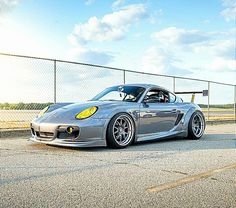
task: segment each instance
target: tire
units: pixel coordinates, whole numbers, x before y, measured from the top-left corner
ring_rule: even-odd
[[[195,111],[192,115],[189,121],[188,128],[188,138],[191,139],[196,140],[201,138],[204,132],[205,128],[205,119],[203,113],[200,111]]]
[[[135,132],[135,128],[133,120],[129,114],[125,113],[120,113],[116,115],[110,120],[110,121],[108,125],[107,132],[107,143],[109,147],[114,148],[124,148],[130,145],[132,142],[134,138]]]

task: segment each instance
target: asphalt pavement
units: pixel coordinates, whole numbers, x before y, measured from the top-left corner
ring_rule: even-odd
[[[29,141],[25,137],[0,140],[0,207],[110,207],[210,207],[228,207],[236,208],[236,124],[231,124],[207,126],[206,133],[202,139],[195,141],[178,138],[160,141],[142,143],[133,145],[125,149],[117,150],[106,148],[93,148],[75,149],[56,147],[40,144],[36,144]]]

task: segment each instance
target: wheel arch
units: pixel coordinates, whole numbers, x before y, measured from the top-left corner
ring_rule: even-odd
[[[199,111],[201,112],[200,108],[199,108],[196,106],[191,106],[187,111],[184,116],[184,126],[187,127],[189,123],[190,119],[194,112]]]
[[[203,114],[204,120],[205,122],[205,117],[201,110],[201,109],[198,105],[191,103],[188,110],[185,113],[184,117],[182,118],[183,120],[183,130],[185,131],[186,135],[183,137],[187,137],[188,135],[188,128],[189,122],[191,118],[191,117],[194,113],[195,112],[199,111],[200,112]]]
[[[111,121],[116,115],[121,114],[126,114],[130,116],[134,125],[134,138],[132,143],[134,143],[136,141],[137,137],[137,130],[138,126],[136,125],[138,125],[138,121],[136,121],[134,115],[132,113],[125,111],[122,111],[118,112],[114,112],[111,117],[107,120],[105,127],[104,136],[105,142],[106,140],[106,144],[108,147],[107,136],[108,127]]]
[[[203,123],[204,127],[203,131],[201,135],[201,136],[194,138],[196,139],[198,139],[202,137],[204,133],[206,126],[206,122],[205,117],[202,111],[197,109],[197,110],[194,111],[191,116],[188,122],[188,126],[187,127],[188,129],[187,134],[187,138],[192,138],[194,137],[190,137],[191,133],[189,131],[191,130],[189,130],[191,123],[191,121],[194,115],[201,114],[203,121],[204,125]]]

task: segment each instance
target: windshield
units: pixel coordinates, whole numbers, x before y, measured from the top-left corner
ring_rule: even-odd
[[[133,102],[137,102],[145,90],[146,89],[142,87],[132,86],[117,86],[115,87],[111,87],[106,89],[93,98],[92,100],[109,101],[120,101]]]

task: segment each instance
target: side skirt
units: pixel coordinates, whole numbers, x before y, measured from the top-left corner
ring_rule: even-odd
[[[177,131],[167,132],[163,132],[148,134],[143,134],[137,135],[137,140],[135,141],[139,142],[141,141],[158,140],[165,139],[176,136],[181,136],[185,137],[186,136],[186,132],[183,130],[181,131]]]

